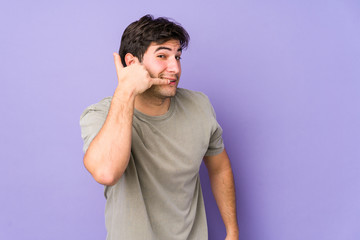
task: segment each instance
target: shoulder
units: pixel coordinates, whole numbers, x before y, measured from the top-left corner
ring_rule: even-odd
[[[83,112],[80,117],[80,121],[86,117],[93,116],[102,117],[106,118],[108,112],[110,107],[112,97],[111,96],[103,99],[97,103],[91,105],[86,108]]]
[[[179,88],[177,91],[176,99],[176,103],[183,106],[184,108],[188,109],[192,109],[198,112],[202,112],[208,116],[210,115],[215,116],[215,114],[211,103],[208,97],[208,96],[201,92],[189,90],[187,89]]]
[[[209,99],[204,93],[197,91],[187,90],[189,89],[178,88],[177,91],[176,97],[181,101],[187,101],[200,104],[209,104]]]

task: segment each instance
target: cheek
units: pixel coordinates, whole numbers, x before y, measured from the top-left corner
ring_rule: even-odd
[[[156,60],[154,65],[159,69],[163,69],[166,68],[166,62],[161,60]]]
[[[152,61],[151,61],[147,64],[146,64],[148,68],[149,69],[153,71],[154,72],[162,72],[166,67],[166,63],[163,61],[156,59]]]

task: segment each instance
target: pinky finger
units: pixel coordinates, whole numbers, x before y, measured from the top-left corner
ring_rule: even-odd
[[[153,85],[165,85],[170,83],[170,80],[166,79],[156,78],[151,78],[150,81],[152,84]]]

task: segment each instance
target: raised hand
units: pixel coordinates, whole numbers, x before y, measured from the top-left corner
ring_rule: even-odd
[[[134,61],[136,61],[127,67],[123,67],[119,54],[114,53],[114,61],[116,69],[118,80],[118,87],[124,91],[129,91],[129,93],[135,94],[135,96],[144,92],[148,89],[153,85],[169,84],[170,81],[168,79],[152,78],[149,73],[144,66],[140,64],[139,60],[135,56]]]

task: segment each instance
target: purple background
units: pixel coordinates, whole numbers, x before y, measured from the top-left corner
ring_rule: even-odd
[[[0,6],[0,67],[2,113],[1,118],[0,185],[1,189],[0,208],[0,239],[28,240],[105,239],[103,187],[95,182],[82,165],[82,141],[80,136],[79,117],[85,107],[113,93],[116,83],[112,52],[117,51],[123,30],[131,22],[149,12],[157,16],[169,16],[182,24],[192,36],[190,47],[183,55],[183,71],[181,87],[202,91],[211,99],[224,132],[224,140],[232,162],[236,184],[238,212],[241,240],[360,240],[360,8],[359,1],[303,1],[263,1],[257,0],[231,1],[89,1],[45,1],[1,1]],[[206,170],[202,167],[201,174],[211,240],[224,239],[225,230],[210,189]]]

